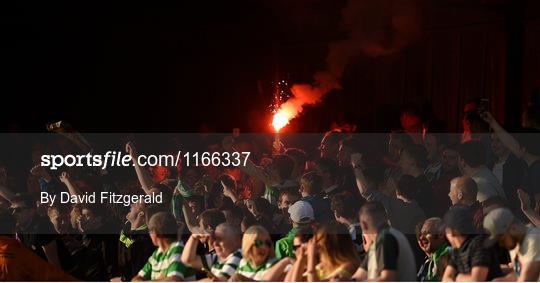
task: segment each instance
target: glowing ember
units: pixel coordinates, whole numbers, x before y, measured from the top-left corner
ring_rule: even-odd
[[[281,128],[282,128],[289,123],[290,118],[289,115],[286,114],[285,111],[279,111],[275,113],[273,119],[272,124],[276,132],[279,132]]]

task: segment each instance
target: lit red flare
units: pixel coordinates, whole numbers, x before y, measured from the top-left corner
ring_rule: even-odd
[[[288,113],[282,109],[281,109],[275,113],[273,117],[272,125],[277,133],[278,132],[279,132],[282,128],[288,124],[291,118],[291,115],[288,115]]]

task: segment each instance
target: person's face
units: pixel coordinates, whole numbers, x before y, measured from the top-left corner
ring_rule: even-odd
[[[336,160],[339,149],[339,144],[337,143],[330,142],[327,137],[324,137],[321,141],[319,148],[321,158],[330,158]]]
[[[303,243],[301,241],[300,237],[295,237],[293,241],[293,250],[295,251],[303,245]]]
[[[453,248],[458,248],[458,242],[456,238],[457,238],[453,232],[450,228],[445,228],[445,236],[449,243]]]
[[[498,138],[495,134],[492,134],[491,137],[491,148],[494,154],[499,157],[502,156],[508,151],[506,147],[504,147]]]
[[[418,239],[418,243],[420,247],[427,255],[431,255],[433,253],[444,243],[445,239],[443,234],[436,230],[432,222],[426,221],[422,227]]]
[[[152,167],[153,180],[157,183],[158,183],[170,177],[170,172],[168,168],[163,166],[154,166],[156,167]]]
[[[442,157],[442,162],[443,170],[447,172],[448,171],[455,169],[458,167],[458,162],[459,156],[457,151],[449,149],[445,149],[443,152]]]
[[[149,235],[151,239],[154,246],[159,246],[159,239],[154,231],[149,231]]]
[[[423,129],[423,124],[421,120],[418,116],[405,113],[405,114],[401,115],[400,121],[403,129],[408,133],[422,133]]]
[[[258,211],[257,211],[253,200],[249,199],[245,202],[247,210],[254,216],[256,216],[258,215]]]
[[[429,161],[434,161],[438,160],[439,154],[440,154],[439,147],[437,140],[437,138],[433,135],[427,134],[424,143],[424,145],[427,151],[428,155],[427,157]]]
[[[69,215],[65,214],[65,215],[61,214],[58,210],[54,210],[49,214],[49,218],[55,229],[58,234],[62,234],[67,233],[70,231],[70,222]]]
[[[500,236],[498,241],[498,245],[503,248],[507,250],[512,250],[517,246],[517,242],[508,232]]]
[[[283,211],[285,212],[288,211],[289,207],[297,201],[298,201],[298,198],[288,194],[283,194],[278,204],[278,208]]]
[[[226,234],[218,227],[215,232],[213,238],[213,246],[217,256],[222,260],[223,260],[228,256],[239,248],[238,243],[241,242],[237,239]]]
[[[414,161],[405,150],[400,155],[400,157],[398,163],[401,169],[407,172],[407,170],[409,170],[415,167],[415,163]]]
[[[255,241],[255,242],[252,247],[251,250],[252,259],[255,264],[255,265],[259,266],[265,263],[268,258],[273,247],[272,241],[268,237],[264,236],[259,236]]]
[[[451,201],[452,205],[454,205],[458,204],[461,198],[461,194],[459,189],[458,186],[459,185],[458,182],[454,181],[452,181],[450,187],[449,193],[448,195]]]
[[[359,219],[362,231],[365,234],[369,234],[375,232],[373,228],[370,224],[369,226],[369,220],[364,214],[360,214]]]

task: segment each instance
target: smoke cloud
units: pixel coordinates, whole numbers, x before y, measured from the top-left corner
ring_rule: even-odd
[[[291,87],[292,97],[282,104],[279,111],[285,114],[289,120],[299,115],[306,105],[314,105],[320,102],[324,95],[332,91],[341,89],[340,80],[348,64],[352,62],[357,57],[362,54],[374,57],[390,55],[406,47],[421,36],[421,25],[420,0],[349,0],[342,11],[342,20],[340,26],[348,38],[330,44],[326,62],[326,70],[315,73],[313,84],[296,84]]]

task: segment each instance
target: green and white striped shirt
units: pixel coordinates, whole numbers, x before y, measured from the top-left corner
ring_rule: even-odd
[[[181,261],[181,256],[183,249],[183,245],[178,242],[172,242],[168,250],[164,251],[159,248],[152,254],[143,268],[139,271],[138,276],[142,277],[145,280],[157,280],[166,278],[172,276],[177,276],[187,281],[195,281],[195,274],[194,270],[185,266]]]
[[[266,271],[270,268],[278,261],[277,258],[272,258],[267,260],[267,262],[260,266],[256,268],[252,267],[250,263],[244,258],[240,261],[240,262],[239,266],[237,270],[238,273],[246,277],[255,281],[262,281],[264,275]]]
[[[237,272],[237,269],[242,258],[241,250],[237,250],[229,255],[223,262],[220,262],[217,255],[213,253],[208,254],[202,257],[203,264],[206,270],[210,270],[212,274],[221,277],[228,279]]]

